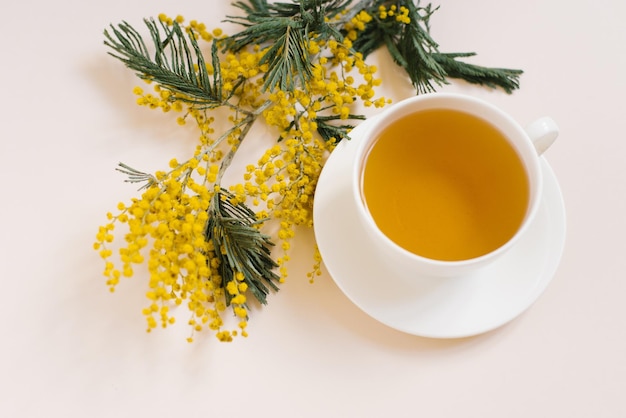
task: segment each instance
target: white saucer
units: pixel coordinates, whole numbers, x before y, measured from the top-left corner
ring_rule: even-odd
[[[480,334],[504,325],[525,311],[542,293],[552,279],[560,261],[565,241],[565,212],[561,192],[556,177],[547,162],[542,158],[541,163],[544,179],[544,188],[540,210],[529,231],[517,245],[491,265],[477,273],[463,277],[447,278],[417,277],[409,283],[391,274],[385,260],[375,251],[367,234],[359,227],[349,189],[349,170],[360,132],[367,128],[367,120],[352,131],[351,139],[340,142],[327,161],[318,182],[314,204],[314,227],[316,239],[325,267],[337,285],[353,303],[366,313],[383,324],[409,334],[435,338],[458,338]]]

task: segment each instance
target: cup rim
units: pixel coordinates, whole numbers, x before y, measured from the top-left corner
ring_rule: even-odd
[[[444,93],[434,92],[411,97],[391,105],[377,117],[359,139],[351,175],[353,197],[356,201],[357,212],[362,221],[374,228],[368,228],[375,234],[375,238],[383,243],[395,253],[407,260],[426,266],[437,274],[448,275],[466,274],[471,269],[485,265],[507,251],[519,241],[520,237],[526,233],[539,208],[543,184],[538,154],[526,132],[511,116],[491,103],[475,97],[457,93]],[[526,169],[530,187],[528,207],[522,223],[513,236],[502,245],[484,255],[462,260],[438,260],[419,255],[409,251],[392,240],[378,228],[365,203],[362,187],[362,174],[367,155],[378,135],[393,122],[408,114],[438,108],[443,108],[462,111],[483,119],[498,129],[517,151]]]

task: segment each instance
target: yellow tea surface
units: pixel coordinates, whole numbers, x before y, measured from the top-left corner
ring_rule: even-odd
[[[497,129],[483,120],[461,112],[444,109],[435,109],[411,114],[397,121],[383,131],[368,153],[362,176],[362,193],[368,209],[381,231],[400,246],[415,254],[437,260],[461,260],[474,258],[488,253],[506,243],[515,233],[520,226],[526,213],[529,200],[529,187],[527,175],[519,156]]]

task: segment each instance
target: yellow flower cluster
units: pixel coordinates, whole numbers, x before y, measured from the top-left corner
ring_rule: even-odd
[[[111,291],[118,285],[121,276],[132,277],[133,265],[144,263],[142,250],[151,242],[147,263],[149,275],[149,289],[146,294],[149,304],[144,310],[149,332],[160,324],[164,328],[176,321],[170,314],[170,306],[177,306],[185,302],[192,315],[188,322],[194,332],[207,328],[215,330],[219,339],[230,340],[238,331],[223,331],[222,312],[226,310],[224,289],[216,260],[212,242],[206,239],[207,210],[214,193],[206,182],[202,184],[194,180],[195,173],[208,181],[215,178],[220,167],[211,163],[207,153],[198,158],[193,158],[180,165],[175,159],[170,162],[171,172],[156,172],[154,183],[143,192],[140,198],[133,199],[129,206],[119,202],[117,215],[108,214],[110,222],[99,229],[95,246],[106,261],[104,273]],[[228,283],[226,289],[232,297],[231,304],[234,312],[241,320],[238,326],[244,336],[246,325],[245,296],[238,293],[246,290],[245,283]],[[120,269],[116,268],[110,258],[113,253],[109,247],[112,242],[115,223],[127,224],[129,230],[125,235],[125,244],[119,249]]]
[[[218,28],[214,29],[210,33],[207,29],[206,24],[192,20],[186,28],[187,31],[194,34],[203,40],[209,42],[215,38],[219,38],[223,35],[222,30]],[[185,20],[183,16],[179,15],[174,18],[172,18],[163,13],[158,15],[158,20],[170,26],[172,25],[175,20],[178,24],[183,24]]]
[[[256,163],[246,166],[242,182],[228,187],[231,204],[253,205],[259,222],[254,227],[263,228],[265,219],[275,219],[280,226],[276,234],[282,254],[276,258],[280,282],[287,277],[290,243],[298,227],[311,227],[313,200],[316,184],[325,160],[340,138],[335,136],[323,138],[319,135],[320,124],[351,119],[351,106],[358,100],[366,106],[383,107],[388,101],[375,95],[374,89],[381,81],[375,77],[376,67],[365,64],[362,55],[351,50],[352,41],[373,17],[362,11],[351,20],[347,37],[342,42],[318,39],[312,34],[308,49],[314,73],[308,84],[290,91],[277,90],[270,92],[263,91],[263,76],[268,70],[267,64],[260,64],[267,49],[256,47],[222,55],[219,68],[206,67],[209,72],[220,71],[225,107],[232,111],[229,129],[215,137],[212,110],[191,104],[156,84],[150,94],[138,86],[134,90],[139,105],[179,114],[177,121],[181,126],[191,119],[199,128],[199,142],[192,157],[185,162],[170,161],[168,170],[146,176],[145,190],[128,204],[118,203],[118,214],[108,213],[108,223],[99,228],[94,247],[105,261],[104,275],[112,292],[122,278],[134,276],[134,266],[146,264],[149,277],[147,294],[148,304],[143,310],[149,331],[159,326],[166,327],[175,322],[174,309],[182,305],[190,312],[191,342],[196,331],[213,330],[220,341],[231,341],[235,335],[247,336],[248,315],[247,300],[248,285],[243,272],[233,271],[232,280],[225,283],[220,273],[220,256],[226,249],[216,247],[209,237],[208,221],[216,196],[224,197],[221,176],[254,120],[261,118],[276,131],[280,139],[263,153]],[[223,35],[220,30],[208,31],[204,25],[192,20],[186,27],[181,15],[173,19],[161,14],[159,20],[170,25],[175,21],[200,39],[208,41]],[[123,243],[117,245],[118,265],[113,261],[115,224],[124,224],[128,229]],[[321,272],[321,256],[316,249],[310,280]],[[237,323],[236,327],[229,328],[223,318],[229,307]]]
[[[237,94],[240,98],[239,106],[250,106],[254,108],[259,107],[263,101],[263,93],[262,91],[263,79],[257,76],[267,71],[268,67],[267,63],[261,64],[260,62],[266,50],[261,51],[258,45],[251,51],[243,50],[236,54],[232,53],[228,53],[221,61],[221,72],[223,79],[223,90],[225,94],[230,94],[242,79],[248,81],[241,84],[237,90]]]
[[[288,251],[297,226],[312,227],[313,198],[318,179],[326,157],[333,149],[339,137],[325,141],[316,134],[318,127],[318,117],[330,113],[342,121],[350,117],[350,106],[359,99],[367,106],[383,107],[388,101],[384,98],[375,98],[374,87],[380,85],[380,79],[375,79],[376,67],[365,64],[361,54],[351,51],[347,45],[334,40],[326,41],[312,39],[309,46],[309,52],[325,50],[331,52],[331,58],[318,57],[313,67],[313,76],[306,88],[292,92],[277,91],[268,96],[272,104],[263,114],[267,125],[276,127],[280,133],[281,141],[266,151],[255,165],[247,165],[244,182],[229,188],[241,202],[251,198],[254,206],[264,205],[265,209],[259,211],[259,216],[280,220],[280,226],[277,235],[284,253],[277,261],[280,266],[281,280],[285,279],[288,274],[284,263],[289,260]],[[353,19],[356,24],[371,20],[363,12]],[[314,275],[320,274],[319,256],[315,255]],[[356,78],[350,74],[356,69],[359,74]]]
[[[351,18],[351,20],[347,23],[344,28],[347,32],[347,39],[352,41],[356,40],[358,36],[358,32],[365,30],[365,26],[373,19],[371,15],[364,10],[361,10],[358,14]]]
[[[378,11],[378,17],[384,20],[388,18],[395,18],[395,21],[405,24],[410,24],[411,20],[409,16],[409,9],[404,6],[397,7],[396,5],[392,5],[388,8],[384,5],[380,5]]]

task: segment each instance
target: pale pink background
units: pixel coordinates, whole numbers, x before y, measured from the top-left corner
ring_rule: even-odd
[[[622,1],[504,1],[486,0],[434,2],[442,5],[432,18],[433,36],[445,51],[476,51],[475,63],[525,69],[521,90],[511,96],[457,83],[440,90],[465,92],[496,103],[524,124],[542,115],[552,116],[561,126],[561,137],[546,155],[561,184],[567,210],[568,236],[562,263],[548,289],[528,311],[508,325],[486,335],[454,341],[431,340],[403,334],[375,322],[351,304],[326,274],[311,286],[305,278],[313,242],[309,232],[295,242],[290,279],[265,309],[253,312],[249,337],[226,346],[208,337],[188,345],[185,323],[147,336],[141,311],[145,288],[140,275],[123,283],[115,295],[109,294],[100,276],[101,262],[91,245],[98,225],[119,200],[134,196],[134,188],[123,183],[113,168],[119,160],[150,169],[161,168],[170,157],[187,153],[194,140],[164,115],[135,106],[131,89],[137,83],[131,73],[105,54],[102,32],[106,25],[125,20],[139,27],[142,18],[164,12],[216,25],[227,14],[235,12],[226,1],[109,0],[105,1],[2,1],[1,130],[0,281],[0,416],[9,417],[252,416],[260,413],[280,417],[626,417],[626,244],[626,115],[623,101],[626,93],[626,4]],[[413,93],[383,52],[372,58],[386,83],[385,94],[398,100]]]

